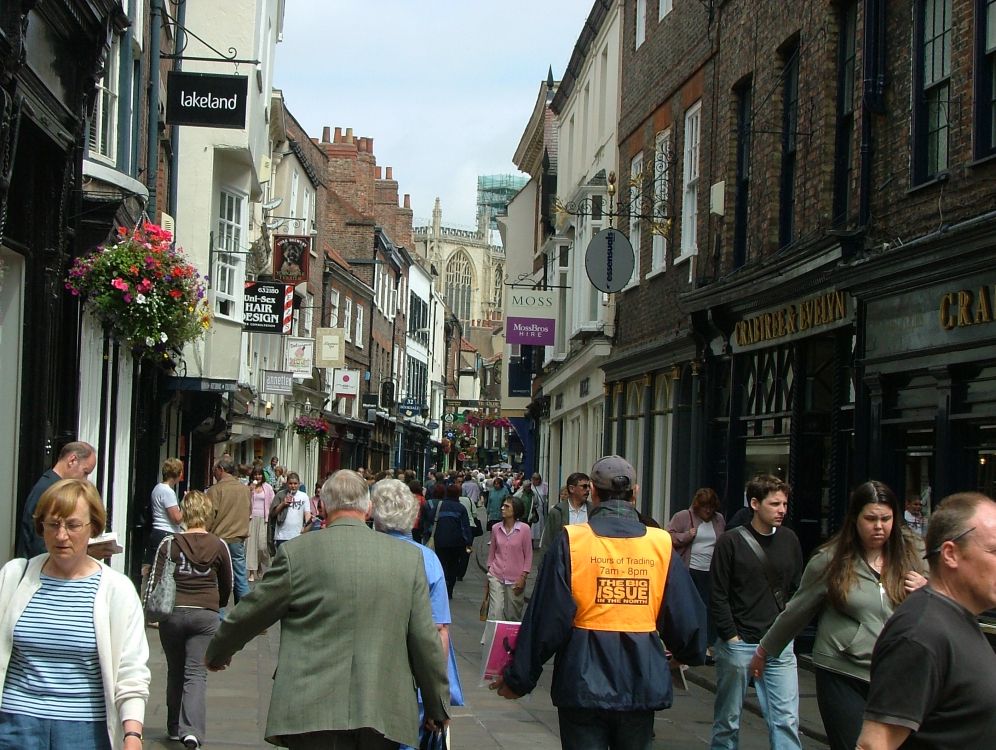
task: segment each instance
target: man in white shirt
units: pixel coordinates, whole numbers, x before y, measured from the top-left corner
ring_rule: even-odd
[[[567,493],[567,498],[562,500],[550,509],[543,532],[541,547],[544,551],[557,540],[564,525],[586,523],[593,503],[589,500],[591,484],[588,475],[581,472],[575,472],[568,477],[566,485]]]
[[[298,473],[292,472],[287,475],[285,488],[275,496],[270,512],[270,521],[277,524],[274,531],[274,545],[277,549],[282,544],[299,536],[311,520],[309,496],[299,489],[300,481]]]

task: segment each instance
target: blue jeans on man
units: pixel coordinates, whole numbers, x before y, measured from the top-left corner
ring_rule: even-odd
[[[248,594],[249,590],[246,562],[245,542],[243,540],[225,541],[229,549],[232,564],[234,601],[237,604],[241,598]]]
[[[768,656],[762,677],[754,680],[760,706],[768,727],[770,747],[774,750],[801,750],[801,743],[799,733],[799,693],[796,657],[791,642],[782,653]],[[740,641],[728,642],[720,638],[715,643],[716,692],[711,746],[712,750],[733,750],[737,749],[741,714],[750,681],[749,664],[758,645]]]

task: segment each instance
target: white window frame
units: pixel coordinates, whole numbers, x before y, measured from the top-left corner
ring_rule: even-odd
[[[655,209],[663,204],[666,205],[670,198],[670,165],[671,143],[671,127],[659,132],[655,139],[654,162],[654,205]],[[664,235],[654,232],[652,239],[652,253],[651,266],[646,277],[665,272],[666,268],[667,252],[667,239]]]
[[[361,304],[357,304],[356,307],[355,345],[359,348],[363,348],[363,339],[364,313],[364,309]]]
[[[294,218],[298,217],[298,202],[300,175],[297,169],[293,169],[291,175],[290,200],[290,217]]]
[[[683,176],[680,255],[675,261],[684,260],[698,254],[697,237],[698,190],[700,174],[699,168],[700,156],[701,116],[702,104],[700,99],[687,110],[684,121]]]
[[[112,37],[104,75],[98,83],[96,99],[92,117],[90,121],[89,146],[89,156],[97,160],[112,164],[116,163],[118,119],[119,75],[121,60],[121,37],[115,33]]]
[[[340,295],[338,290],[334,289],[330,289],[329,306],[330,311],[329,322],[329,326],[332,328],[337,328],[339,321],[339,311]]]
[[[629,195],[630,214],[629,219],[629,238],[634,254],[634,268],[629,283],[622,288],[625,290],[637,286],[640,280],[642,227],[642,221],[639,217],[642,211],[643,197],[643,152],[642,150],[633,157],[630,166]]]
[[[643,44],[646,39],[647,15],[647,0],[636,0],[635,11],[635,49],[637,49]]]
[[[352,325],[352,298],[346,297],[344,301],[343,315],[344,329],[344,337],[345,341],[352,342],[352,337],[351,333]]]
[[[304,199],[302,203],[302,214],[303,234],[309,234],[313,231],[312,222],[312,211],[314,198],[314,194],[311,189],[306,187],[304,193]],[[314,243],[312,243],[311,251],[313,255],[317,255],[316,251],[314,247]]]
[[[218,213],[216,217],[217,224],[216,245],[214,256],[215,266],[212,278],[212,289],[214,297],[214,311],[216,315],[235,321],[242,321],[241,301],[244,290],[244,270],[242,250],[243,240],[246,230],[247,196],[239,191],[223,187],[219,193]]]
[[[659,20],[664,19],[673,9],[673,0],[659,0]]]
[[[313,322],[314,300],[314,295],[309,292],[306,292],[303,304],[304,311],[303,322],[306,336],[314,336]]]

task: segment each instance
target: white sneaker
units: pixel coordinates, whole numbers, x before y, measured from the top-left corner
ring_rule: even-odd
[[[197,738],[193,735],[186,735],[182,740],[184,747],[188,750],[198,750],[201,746]]]

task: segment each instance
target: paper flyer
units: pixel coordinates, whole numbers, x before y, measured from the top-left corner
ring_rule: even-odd
[[[491,681],[501,673],[509,662],[514,651],[521,623],[512,621],[488,620],[485,629],[482,657],[482,669],[481,682]]]

